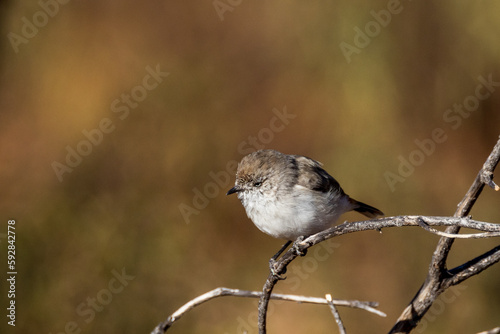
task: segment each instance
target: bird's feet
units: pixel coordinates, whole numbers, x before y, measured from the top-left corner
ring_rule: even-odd
[[[280,274],[278,271],[278,267],[277,269],[278,264],[276,259],[273,256],[269,261],[269,266],[271,274],[279,280],[283,280],[287,278],[286,277],[282,275],[286,273],[286,267],[285,267]]]
[[[307,253],[307,249],[303,250],[300,249],[300,245],[299,245],[305,238],[305,236],[299,236],[293,243],[292,248],[294,251],[296,255],[301,256],[301,257],[306,255]]]
[[[287,241],[273,257],[269,260],[269,264],[270,272],[271,272],[273,276],[277,277],[278,280],[283,280],[287,277],[284,277],[281,275],[285,273],[286,273],[286,268],[284,268],[282,274],[280,274],[278,273],[277,262],[278,257],[282,254],[291,243],[293,241]]]

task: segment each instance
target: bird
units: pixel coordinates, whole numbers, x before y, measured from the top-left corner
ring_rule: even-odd
[[[385,215],[379,209],[354,199],[347,195],[336,180],[327,172],[323,168],[321,163],[305,156],[284,154],[273,149],[265,149],[253,152],[243,157],[237,168],[235,184],[226,194],[230,195],[236,193],[248,216],[259,230],[275,238],[284,239],[288,241],[318,233],[332,226],[343,213],[354,210],[369,218],[374,218]]]

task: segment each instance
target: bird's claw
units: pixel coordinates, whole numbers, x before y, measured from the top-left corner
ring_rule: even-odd
[[[281,274],[279,273],[278,272],[277,265],[277,261],[273,258],[272,257],[269,261],[269,266],[271,274],[279,280],[283,280],[287,278],[286,277],[282,275],[286,273],[286,268],[283,269]]]
[[[293,251],[294,249],[295,254],[302,257],[306,255],[307,253],[307,249],[303,250],[301,250],[299,244],[306,238],[303,236],[299,236],[295,241],[292,246]]]

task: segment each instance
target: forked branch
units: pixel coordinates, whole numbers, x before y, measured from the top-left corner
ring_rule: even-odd
[[[224,288],[226,287],[220,287],[199,296],[186,303],[171,315],[163,322],[158,325],[150,334],[163,334],[178,320],[185,314],[195,307],[218,297],[229,296],[259,298],[263,292]],[[283,294],[271,294],[271,299],[302,303],[321,304],[328,305],[332,305],[355,308],[362,309],[380,316],[385,317],[386,314],[376,309],[379,303],[354,300],[344,300],[302,296]]]
[[[272,290],[279,280],[281,275],[285,273],[289,264],[309,248],[328,239],[350,233],[365,231],[380,231],[384,228],[411,226],[418,227],[424,224],[428,226],[435,226],[462,227],[485,232],[477,234],[483,237],[488,234],[491,237],[500,237],[500,224],[477,221],[469,218],[422,216],[394,216],[371,220],[355,222],[346,222],[326,230],[313,235],[303,240],[299,238],[288,251],[283,254],[276,262],[274,268],[274,273],[270,273],[264,285],[263,292],[259,304],[259,333],[263,334],[266,333],[266,321],[267,307]],[[471,264],[470,269],[474,269],[467,278],[480,272],[499,260],[495,254],[489,254],[490,252],[485,253],[491,255],[480,259],[482,264]]]
[[[499,251],[497,247],[457,268],[464,266],[466,270],[461,272],[447,271],[446,262],[453,243],[455,239],[446,237],[442,237],[439,241],[433,255],[429,268],[428,275],[424,283],[410,303],[403,312],[390,332],[391,334],[400,333],[408,333],[414,329],[439,295],[453,282],[456,284],[478,273],[499,261],[498,255]],[[500,140],[498,140],[492,151],[479,172],[467,193],[459,204],[453,217],[466,217],[470,212],[477,199],[481,193],[486,184],[497,192],[500,188],[493,180],[493,173],[500,160]],[[451,234],[458,234],[461,226],[451,226],[446,229],[444,233]],[[481,258],[481,262],[476,260]]]

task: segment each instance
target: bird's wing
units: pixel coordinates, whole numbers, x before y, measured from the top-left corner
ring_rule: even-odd
[[[321,163],[312,159],[302,156],[295,156],[297,163],[297,167],[299,171],[298,176],[298,185],[315,191],[324,192],[335,191],[339,192],[343,194],[344,193],[338,182],[329,174],[323,169]]]

